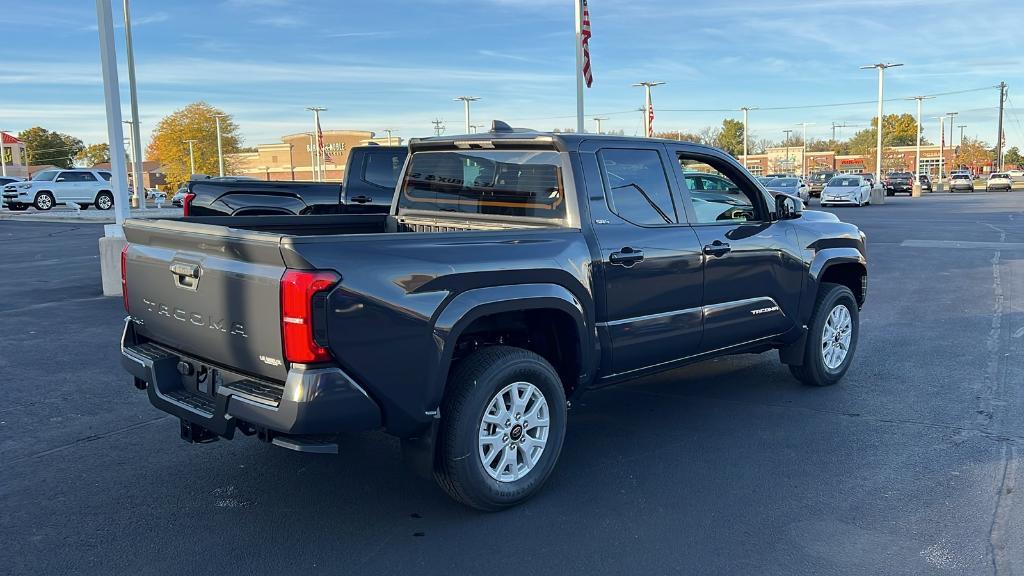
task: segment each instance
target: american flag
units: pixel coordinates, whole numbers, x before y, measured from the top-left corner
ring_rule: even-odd
[[[589,51],[589,41],[592,35],[591,31],[588,4],[587,0],[582,0],[581,42],[583,55],[583,63],[582,72],[587,88],[591,87],[593,81]]]
[[[317,146],[320,157],[322,158],[325,164],[329,162],[332,163],[334,162],[332,157],[326,153],[324,142],[323,135],[319,120],[319,116],[317,116],[317,123],[316,127],[317,131]]]
[[[654,131],[653,124],[655,117],[653,105],[650,95],[650,92],[648,88],[647,110],[648,120],[647,124],[648,130],[647,137],[652,138],[654,137]]]

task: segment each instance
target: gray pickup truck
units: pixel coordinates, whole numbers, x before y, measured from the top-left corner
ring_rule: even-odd
[[[491,511],[516,504],[536,493],[554,469],[562,447],[570,403],[586,391],[725,354],[777,351],[797,379],[815,386],[839,382],[853,360],[858,334],[858,313],[865,300],[867,267],[864,234],[830,214],[804,210],[799,199],[766,191],[732,157],[714,148],[674,141],[522,131],[496,122],[490,133],[413,140],[389,214],[225,217],[127,221],[122,267],[126,321],[121,345],[124,366],[155,407],[180,418],[182,438],[201,443],[242,433],[298,451],[337,452],[337,434],[378,428],[399,437],[410,463],[431,473],[452,497],[472,507]],[[719,191],[691,190],[687,176],[697,171],[728,179],[734,186]]]

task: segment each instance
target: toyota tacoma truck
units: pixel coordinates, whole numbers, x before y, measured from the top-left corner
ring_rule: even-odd
[[[775,350],[797,379],[815,387],[837,383],[849,369],[857,346],[859,312],[865,300],[867,266],[864,234],[825,212],[805,211],[793,196],[769,194],[732,156],[711,147],[666,140],[526,131],[497,122],[489,133],[413,140],[390,210],[385,214],[356,215],[223,217],[126,221],[122,271],[126,318],[121,345],[124,366],[155,407],[180,419],[180,436],[193,444],[231,438],[239,432],[292,450],[335,453],[339,434],[379,428],[402,439],[403,454],[416,470],[430,471],[447,494],[472,507],[490,511],[514,505],[536,493],[553,471],[564,443],[570,404],[589,390],[723,355]],[[726,191],[693,193],[685,176],[696,171],[712,173],[735,184]]]
[[[387,213],[390,207],[396,184],[407,154],[406,146],[390,146],[369,145],[352,148],[347,159],[344,183],[277,180],[267,181],[252,178],[216,177],[189,181],[181,202],[185,216],[228,216]]]

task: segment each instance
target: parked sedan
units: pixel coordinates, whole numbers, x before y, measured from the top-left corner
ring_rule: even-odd
[[[1013,182],[1020,182],[1024,181],[1024,170],[1015,169],[1011,169],[1006,171],[1006,172],[1010,177]]]
[[[1010,191],[1012,188],[1012,179],[1008,173],[992,173],[989,177],[986,183],[986,191],[1001,190]]]
[[[768,182],[765,186],[769,191],[779,192],[800,198],[804,203],[809,203],[810,197],[810,191],[809,187],[803,179],[798,177],[786,177],[782,178],[776,178]]]
[[[968,172],[956,172],[951,175],[949,183],[951,192],[956,190],[971,192],[975,191],[973,180]]]
[[[862,175],[840,175],[832,178],[821,192],[821,206],[836,205],[846,205],[863,206],[870,203],[870,196],[871,186]]]

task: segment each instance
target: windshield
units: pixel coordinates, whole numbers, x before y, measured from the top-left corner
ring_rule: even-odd
[[[52,181],[55,177],[59,171],[53,170],[47,170],[42,172],[38,173],[32,177],[32,181]]]
[[[835,177],[827,183],[829,187],[857,187],[861,185],[861,181],[860,178],[852,177]]]
[[[418,152],[414,154],[402,187],[400,207],[407,209],[482,215],[541,218],[552,220],[564,219],[566,214],[560,155],[556,151],[520,150],[475,150],[467,151]]]
[[[912,174],[908,172],[896,172],[888,174],[890,179],[896,179],[901,178],[908,179],[912,178]]]
[[[768,182],[766,186],[780,188],[788,188],[797,187],[799,180],[795,178],[777,178]]]
[[[812,174],[810,177],[811,180],[815,182],[825,182],[829,180],[833,175],[832,173],[819,173],[817,174]]]

